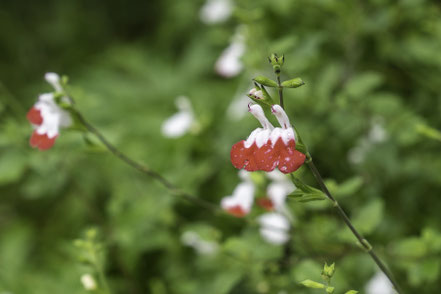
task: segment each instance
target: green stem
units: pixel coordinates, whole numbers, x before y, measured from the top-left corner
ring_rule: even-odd
[[[144,165],[142,165],[132,159],[119,150],[108,141],[96,128],[86,121],[86,120],[79,111],[74,110],[75,113],[79,120],[84,126],[88,131],[95,135],[98,139],[111,153],[124,162],[142,173],[148,176],[153,178],[159,182],[174,195],[179,196],[190,202],[195,203],[205,208],[218,211],[219,209],[217,206],[209,202],[189,194],[183,191],[178,188],[157,172],[151,169]]]
[[[281,74],[276,74],[277,78],[278,89],[279,99],[279,105],[284,109],[283,91],[283,87],[281,86],[280,75]]]
[[[347,215],[336,200],[332,195],[328,189],[315,165],[309,152],[307,152],[307,164],[317,181],[321,189],[327,197],[333,204],[333,206],[341,217],[346,225],[350,230],[364,249],[371,257],[380,269],[387,277],[394,287],[398,294],[403,294],[403,293],[398,284],[394,278],[392,274],[386,266],[384,262],[377,256],[372,247],[369,243],[357,230],[353,225]],[[276,73],[279,93],[280,102],[280,106],[284,109],[283,100],[283,87],[281,87],[280,78],[280,74]],[[300,135],[296,129],[296,133],[299,139],[306,148],[308,150],[307,146],[301,139]]]

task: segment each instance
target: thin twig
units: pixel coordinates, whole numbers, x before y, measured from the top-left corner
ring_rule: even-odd
[[[79,120],[86,128],[90,132],[96,136],[105,146],[111,153],[130,166],[152,178],[156,179],[159,182],[168,190],[175,195],[179,196],[190,202],[196,203],[201,206],[206,208],[217,212],[221,212],[218,206],[215,205],[210,202],[201,199],[181,190],[157,172],[135,161],[129,157],[119,150],[114,146],[93,126],[88,122],[86,120],[80,112],[75,110],[75,114],[76,114]]]

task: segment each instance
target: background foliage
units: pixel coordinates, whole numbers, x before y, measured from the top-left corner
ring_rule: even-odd
[[[335,282],[339,289],[362,289],[376,270],[372,261],[355,244],[353,238],[327,203],[311,204],[289,203],[297,220],[289,250],[264,243],[256,228],[234,219],[218,215],[173,197],[157,183],[129,168],[108,154],[94,141],[88,143],[76,132],[64,132],[50,152],[39,152],[30,148],[27,143],[31,130],[24,116],[39,94],[49,89],[41,77],[46,71],[54,71],[69,75],[77,107],[122,150],[155,169],[182,188],[214,203],[232,192],[239,179],[229,160],[229,147],[257,126],[250,116],[235,121],[227,115],[228,104],[251,86],[250,78],[259,74],[271,74],[265,57],[273,52],[285,53],[284,78],[301,76],[307,85],[286,93],[287,110],[310,148],[317,165],[344,208],[392,269],[408,293],[438,293],[441,282],[441,200],[441,132],[441,102],[439,88],[441,81],[441,7],[437,1],[419,0],[392,1],[386,0],[353,1],[309,0],[236,0],[234,15],[225,23],[211,26],[200,23],[199,10],[204,1],[19,1],[1,1],[0,11],[0,293],[84,293],[79,277],[90,270],[78,261],[78,249],[72,243],[91,227],[98,228],[100,239],[105,247],[105,272],[115,293],[314,293],[298,284],[303,278],[319,279],[321,264],[336,261]],[[246,69],[236,78],[224,79],[214,74],[214,63],[233,35],[238,24],[245,26],[247,50],[243,59]],[[174,98],[186,94],[192,102],[200,127],[198,131],[178,139],[165,139],[160,132],[161,123],[175,111]],[[181,243],[181,234],[188,230],[199,232],[205,239],[220,243],[217,255],[201,255]],[[308,183],[315,183],[305,167],[298,172]]]

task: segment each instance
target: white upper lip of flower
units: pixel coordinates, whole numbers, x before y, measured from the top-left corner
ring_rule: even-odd
[[[255,142],[258,148],[260,148],[270,140],[273,148],[280,137],[287,146],[290,140],[295,140],[295,133],[291,125],[288,117],[285,112],[280,105],[272,105],[272,112],[276,117],[282,128],[274,128],[267,118],[266,118],[263,110],[261,106],[257,104],[249,104],[249,111],[261,124],[263,128],[258,128],[251,132],[250,136],[246,139],[244,146],[249,149]]]
[[[249,104],[249,111],[261,124],[264,128],[258,128],[253,131],[243,145],[247,148],[251,147],[255,142],[258,148],[259,148],[266,144],[270,137],[271,133],[274,128],[265,116],[264,112],[261,106],[254,104],[255,105]]]

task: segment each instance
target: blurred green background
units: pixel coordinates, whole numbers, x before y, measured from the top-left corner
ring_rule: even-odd
[[[72,244],[91,227],[98,228],[98,239],[105,245],[102,257],[109,284],[114,293],[319,293],[299,286],[298,282],[306,278],[319,279],[322,263],[336,261],[337,271],[334,280],[338,294],[349,288],[364,291],[364,287],[377,270],[372,260],[356,246],[353,238],[328,203],[308,204],[288,202],[297,219],[290,246],[282,247],[264,243],[256,227],[226,216],[221,216],[176,198],[156,182],[125,165],[109,154],[91,137],[86,140],[77,132],[64,131],[50,151],[40,152],[29,147],[28,142],[32,129],[24,116],[40,94],[51,90],[42,77],[46,71],[69,75],[72,94],[79,110],[117,146],[132,157],[152,167],[183,189],[213,203],[232,192],[240,178],[229,160],[229,149],[258,125],[243,109],[243,118],[232,118],[230,103],[242,96],[252,86],[251,78],[259,74],[272,75],[266,57],[271,53],[286,54],[282,79],[301,77],[307,85],[285,93],[288,113],[307,143],[319,169],[345,210],[391,268],[407,293],[440,293],[441,280],[441,111],[441,4],[436,0],[340,0],[238,0],[232,3],[232,15],[223,22],[208,25],[200,20],[200,10],[206,1],[119,1],[75,0],[3,1],[0,7],[0,293],[85,293],[79,277],[94,270],[78,261],[82,251]],[[177,111],[173,101],[180,95],[188,95],[199,128],[177,139],[165,138],[161,133],[161,124]],[[214,72],[215,63],[239,29],[247,47],[241,60],[245,68],[236,77],[224,78]],[[188,230],[220,246],[216,254],[204,255],[183,244],[180,237]],[[315,181],[304,166],[298,173],[311,185]]]

